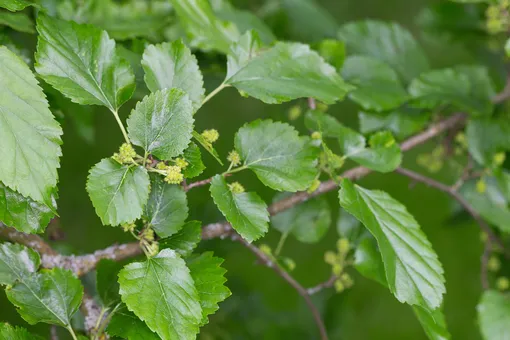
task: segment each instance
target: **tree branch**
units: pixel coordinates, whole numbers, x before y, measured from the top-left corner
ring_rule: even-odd
[[[319,292],[324,289],[333,287],[333,286],[335,282],[338,278],[338,276],[334,275],[331,275],[329,279],[321,283],[320,283],[313,287],[308,288],[307,291],[309,295],[313,295]]]
[[[274,263],[272,259],[258,248],[252,244],[248,243],[246,240],[236,235],[231,239],[238,241],[255,254],[262,264],[269,268],[273,269],[276,273],[284,279],[290,285],[302,296],[311,312],[321,335],[321,340],[327,340],[328,338],[327,332],[324,324],[322,320],[320,312],[319,312],[311,299],[309,292],[302,286],[287,272],[283,269],[276,263]]]

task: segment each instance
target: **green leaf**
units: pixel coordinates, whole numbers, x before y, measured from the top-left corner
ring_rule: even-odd
[[[11,11],[19,11],[29,6],[34,6],[36,5],[35,1],[29,0],[0,0],[0,7],[5,8]]]
[[[6,289],[7,299],[17,307],[17,310],[24,320],[33,325],[40,322],[59,325],[65,327],[69,327],[71,322],[71,318],[77,311],[81,303],[83,294],[83,288],[79,279],[75,277],[71,271],[58,268],[54,268],[51,270],[47,270],[37,273],[25,278],[10,288]]]
[[[326,199],[323,197],[309,200],[304,203],[289,209],[272,217],[271,222],[275,228],[284,234],[293,234],[299,242],[309,243],[315,243],[322,239],[331,224],[331,213],[329,205]],[[288,195],[284,193],[275,196],[274,202],[280,200]]]
[[[432,109],[442,105],[453,105],[454,107],[476,116],[487,115],[491,115],[493,108],[491,98],[494,92],[489,78],[485,69],[478,67],[462,67],[464,68],[435,70],[424,73],[417,78],[413,80],[409,87],[409,92],[414,98],[412,105],[416,107]]]
[[[39,203],[28,197],[25,197],[17,192],[7,187],[0,182],[0,220],[6,225],[26,233],[42,233],[46,227],[54,216],[54,212],[57,208],[54,196],[52,197],[53,209],[48,208],[45,204]]]
[[[219,308],[218,303],[223,301],[231,295],[230,290],[223,284],[227,281],[224,275],[227,271],[220,266],[223,262],[222,258],[214,257],[212,252],[206,252],[191,258],[187,263],[199,295],[201,307],[202,307],[202,319],[201,326],[208,323],[208,316],[216,312]]]
[[[38,202],[43,202],[51,208],[51,189],[56,186],[58,177],[57,170],[61,153],[60,147],[62,130],[50,111],[46,98],[29,68],[22,60],[4,46],[0,46],[0,90],[3,94],[0,98],[0,156],[0,181],[10,188],[17,191],[25,197],[29,197]]]
[[[386,63],[396,70],[404,82],[408,82],[423,72],[429,69],[427,58],[422,49],[408,30],[395,23],[389,23],[372,20],[366,20],[348,23],[342,26],[338,33],[339,39],[345,42],[347,51],[352,54],[357,54],[370,56]]]
[[[180,185],[174,185],[166,183],[160,175],[156,174],[151,177],[151,190],[145,211],[145,217],[148,223],[160,237],[168,237],[178,232],[183,227],[188,216],[188,207],[186,194]]]
[[[419,306],[413,306],[413,310],[424,330],[430,340],[447,340],[451,338],[451,336],[447,330],[445,318],[442,310],[438,308],[438,309],[431,311]]]
[[[255,192],[232,193],[226,182],[224,177],[220,175],[216,175],[211,182],[210,191],[214,202],[227,220],[240,235],[249,242],[256,240],[264,235],[268,230],[269,214],[267,210],[267,205]]]
[[[227,72],[226,79],[228,79],[235,75],[235,74],[249,63],[253,58],[257,56],[262,46],[262,43],[258,33],[255,31],[248,31],[241,36],[237,42],[233,43],[230,47],[230,52],[227,56]]]
[[[313,97],[327,104],[331,104],[344,98],[345,94],[353,88],[346,84],[331,65],[327,64],[321,56],[307,45],[296,43],[277,42],[273,47],[255,55],[234,73],[229,74],[224,84],[235,86],[241,92],[270,104],[280,103],[303,97]],[[234,51],[234,58],[239,58]],[[233,51],[240,50],[234,46]]]
[[[190,273],[185,263],[175,251],[168,249],[163,249],[158,255],[143,262],[135,262],[128,265],[119,273],[120,293],[125,304],[132,311],[163,339],[195,339],[202,317],[202,312],[199,302],[199,296]]]
[[[385,111],[396,108],[404,104],[408,99],[408,95],[400,81],[396,72],[387,64],[372,57],[366,56],[352,56],[347,58],[342,69],[342,75],[345,80],[356,86],[356,89],[349,93],[349,98],[354,101],[367,110],[381,111]]]
[[[402,140],[424,129],[428,122],[430,117],[430,112],[413,112],[414,110],[401,110],[394,111],[387,114],[383,114],[364,112],[359,112],[358,117],[359,117],[360,133],[367,134],[382,130],[388,130],[395,134],[398,139]]]
[[[355,261],[354,266],[362,275],[375,281],[386,287],[388,287],[385,275],[384,266],[382,261],[381,254],[373,237],[370,236],[363,239],[360,243],[355,252]],[[430,340],[446,340],[451,338],[447,328],[444,315],[441,308],[431,310],[414,304],[412,308],[427,335]]]
[[[510,295],[493,290],[488,290],[483,293],[481,300],[477,308],[478,314],[478,318],[482,335],[485,340],[508,340],[510,334],[510,330],[508,326],[510,323]]]
[[[136,106],[127,120],[129,137],[133,144],[143,147],[149,153],[153,154],[161,159],[169,160],[183,153],[191,140],[194,122],[192,104],[186,93],[181,90],[176,88],[160,90],[147,96],[140,102]]]
[[[368,234],[368,231],[361,225],[360,221],[353,216],[347,212],[342,208],[340,208],[337,222],[336,226],[338,235],[344,238],[348,239],[351,244],[356,245]]]
[[[336,40],[332,39],[324,39],[315,45],[315,48],[320,55],[325,59],[325,61],[335,67],[337,71],[341,70],[344,64],[346,55],[345,44],[341,41]]]
[[[111,306],[119,302],[120,302],[119,285],[117,281],[117,277],[119,272],[123,266],[118,262],[111,260],[107,259],[103,259],[98,262],[96,269],[96,284],[97,292],[102,303],[106,307]]]
[[[118,311],[115,312],[110,322],[108,323],[107,332],[110,336],[115,336],[131,340],[159,340],[161,339],[156,333],[152,332],[148,326],[133,313],[129,311],[125,305],[123,304]]]
[[[37,335],[32,334],[25,329],[26,328],[16,327],[12,326],[6,323],[0,323],[0,338],[8,340],[43,340],[43,338]]]
[[[223,21],[216,17],[208,0],[170,0],[180,20],[181,24],[185,30],[192,46],[205,50],[215,50],[224,53],[228,53],[230,44],[238,39],[240,34],[236,26],[230,22]]]
[[[32,20],[28,17],[26,13],[12,13],[5,11],[0,11],[0,25],[4,25],[10,27],[15,30],[20,32],[29,33],[35,33],[34,26]]]
[[[257,120],[240,128],[235,137],[235,147],[243,161],[243,166],[252,170],[263,184],[276,190],[294,192],[307,189],[316,177],[317,171],[317,161],[319,150],[308,137],[300,137],[295,129],[288,124],[269,120]]]
[[[214,148],[211,143],[206,140],[205,139],[202,135],[195,131],[193,131],[192,134],[193,138],[209,153],[217,160],[220,165],[224,165],[218,153]]]
[[[186,161],[188,163],[187,167],[183,170],[183,174],[185,178],[193,178],[199,175],[204,171],[206,167],[203,162],[201,157],[201,153],[199,148],[194,142],[190,142],[187,149],[183,152],[183,157]]]
[[[468,143],[468,149],[470,153],[477,162],[488,167],[492,167],[495,154],[502,151],[510,150],[510,122],[506,119],[497,119],[482,118],[478,119],[469,119],[466,130],[466,135]]]
[[[165,43],[157,45],[151,45],[147,46],[143,54],[142,65],[145,72],[145,81],[150,91],[154,92],[165,89],[178,88],[187,93],[193,105],[193,111],[197,111],[200,107],[204,98],[205,90],[203,86],[203,80],[196,57],[192,54],[188,47],[184,45],[182,41],[178,40],[171,43]]]
[[[241,10],[237,9],[226,0],[212,0],[211,3],[213,9],[218,18],[222,20],[232,22],[237,28],[240,33],[243,33],[253,29],[259,33],[263,42],[268,44],[272,42],[276,39],[270,28],[260,19],[255,15],[249,11]]]
[[[116,53],[114,40],[110,39],[107,33],[91,25],[80,25],[73,22],[67,22],[41,14],[37,18],[37,30],[39,34],[36,56],[36,70],[43,79],[74,102],[87,105],[104,105],[114,112],[133,95],[135,86],[133,73],[128,62],[120,58]]]
[[[496,179],[492,177],[483,177],[486,184],[486,189],[484,193],[479,193],[476,187],[476,180],[472,180],[468,181],[461,187],[460,192],[467,202],[486,220],[490,223],[496,226],[503,232],[510,233],[510,210],[508,207],[508,203],[509,203],[504,194],[498,186]]]
[[[87,190],[97,214],[104,225],[110,225],[115,226],[123,223],[132,222],[141,217],[144,208],[149,196],[150,184],[149,177],[146,170],[140,166],[132,166],[122,165],[111,159],[103,159],[93,167],[90,171],[87,182]]]
[[[193,251],[197,246],[201,239],[201,221],[189,221],[183,226],[179,232],[173,235],[168,238],[162,239],[159,242],[160,248],[169,248],[175,251],[184,258],[190,256]]]
[[[402,158],[401,151],[390,132],[386,131],[379,132],[371,136],[369,140],[369,147],[367,147],[365,137],[357,132],[343,125],[332,117],[319,111],[309,111],[305,117],[305,125],[312,130],[321,131],[324,137],[329,137],[338,138],[342,155],[347,158],[351,159],[361,165],[373,170],[381,172],[389,172],[393,171],[400,165]]]
[[[13,285],[16,281],[20,281],[27,277],[28,277],[38,269],[40,264],[40,258],[38,253],[27,247],[18,244],[4,243],[0,243],[0,285]]]
[[[429,309],[435,309],[441,305],[445,290],[442,266],[425,235],[413,216],[409,214],[405,207],[386,193],[381,191],[372,191],[353,184],[348,180],[344,179],[339,193],[340,203],[342,207],[362,222],[377,240],[384,264],[387,282],[390,290],[400,302],[422,306]]]
[[[316,41],[326,37],[333,37],[337,31],[338,27],[334,17],[330,13],[314,0],[283,0],[281,3],[284,10],[288,17],[291,33],[299,39],[297,40]]]

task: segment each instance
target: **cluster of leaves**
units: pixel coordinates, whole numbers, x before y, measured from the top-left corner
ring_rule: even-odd
[[[0,0],[0,6],[12,12],[0,11],[0,23],[21,32],[38,35],[33,70],[48,86],[47,95],[62,95],[79,105],[106,106],[118,123],[125,140],[117,154],[99,161],[89,172],[86,190],[103,225],[120,226],[138,239],[147,259],[122,266],[104,261],[97,267],[97,291],[108,320],[107,334],[130,339],[193,339],[230,292],[225,284],[222,260],[209,253],[193,254],[200,237],[200,221],[187,221],[188,207],[184,180],[198,177],[205,168],[199,145],[224,165],[213,145],[219,134],[215,131],[196,132],[194,125],[195,115],[213,96],[226,87],[234,87],[242,94],[271,105],[310,97],[322,103],[304,114],[304,124],[313,134],[304,136],[288,123],[262,119],[247,123],[236,132],[226,170],[212,178],[209,190],[213,201],[238,234],[249,243],[264,237],[270,226],[305,243],[319,242],[331,224],[331,208],[325,199],[316,198],[270,219],[267,203],[255,192],[246,192],[241,184],[226,176],[245,170],[253,172],[263,185],[280,192],[277,201],[296,191],[314,191],[322,179],[330,178],[340,185],[339,202],[350,218],[360,222],[339,231],[351,244],[341,255],[352,257],[354,266],[361,274],[386,286],[400,302],[410,304],[430,339],[450,339],[442,311],[445,282],[442,266],[424,232],[405,206],[385,192],[367,189],[337,175],[347,160],[383,174],[396,170],[402,162],[402,151],[397,141],[422,130],[440,108],[443,115],[458,111],[468,114],[465,149],[483,171],[487,188],[479,191],[473,181],[467,181],[460,190],[476,210],[502,233],[508,233],[508,201],[510,197],[510,176],[504,169],[504,152],[510,148],[508,119],[494,107],[495,87],[486,69],[478,64],[431,70],[427,56],[413,36],[400,25],[371,20],[348,23],[339,27],[312,2],[301,0],[296,5],[323,19],[316,30],[331,30],[336,37],[312,45],[277,40],[269,28],[255,15],[235,8],[225,1],[183,0],[117,3],[113,1],[59,1]],[[27,233],[42,233],[56,212],[57,186],[62,131],[30,66],[30,58],[12,44],[0,47],[0,117],[3,122],[0,126],[0,222]],[[7,243],[0,245],[0,283],[7,286],[7,296],[29,324],[42,322],[63,326],[76,338],[70,319],[80,306],[84,288],[69,270],[39,270],[39,255],[30,249]],[[498,340],[510,316],[508,297],[496,291],[485,292],[479,310],[483,337]],[[226,55],[226,77],[219,87],[206,96],[198,61],[190,48]],[[342,101],[346,97],[359,106],[360,133],[328,114],[326,105]],[[119,115],[120,107],[132,98],[140,99],[128,117],[126,129]],[[289,9],[289,17],[299,23],[294,2],[283,0],[279,6]],[[28,338],[26,331],[3,325],[0,332]],[[278,265],[283,265],[278,253],[271,255]],[[35,26],[28,13],[37,13]]]

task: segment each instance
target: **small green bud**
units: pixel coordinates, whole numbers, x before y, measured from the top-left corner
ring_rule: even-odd
[[[125,143],[123,143],[119,149],[119,153],[115,153],[112,158],[118,162],[122,164],[128,164],[134,162],[133,158],[136,157],[136,153],[131,144]]]
[[[230,190],[233,194],[239,194],[245,192],[245,190],[243,186],[238,182],[234,182],[230,184],[228,184],[228,186]]]
[[[328,156],[328,161],[332,168],[333,167],[334,169],[338,169],[342,168],[345,163],[345,158],[333,153],[329,153]]]
[[[345,273],[343,273],[340,278],[340,279],[344,284],[345,287],[348,288],[352,287],[354,285],[354,281],[349,274]]]
[[[308,193],[312,193],[318,189],[321,183],[322,182],[318,179],[315,179],[307,190]]]
[[[296,265],[296,263],[292,259],[287,257],[283,257],[281,260],[288,271],[293,271],[295,269]]]
[[[202,133],[202,137],[208,142],[212,144],[213,143],[217,141],[219,137],[219,134],[217,130],[213,129],[207,129],[209,130],[204,130]]]
[[[155,235],[153,230],[149,228],[145,228],[147,229],[144,229],[141,236],[142,238],[143,239],[150,242],[154,241]]]
[[[336,280],[334,284],[335,291],[338,293],[340,293],[344,291],[345,289],[345,287],[342,281],[340,280]]]
[[[176,160],[175,158],[175,162],[176,166],[177,166],[182,169],[185,169],[189,164],[185,159],[181,158],[177,158]]]
[[[320,132],[316,131],[315,131],[311,134],[311,138],[317,140],[318,140],[322,139],[322,134]]]
[[[342,272],[343,270],[343,266],[341,264],[337,263],[334,263],[332,267],[332,271],[335,276],[339,276]]]
[[[150,257],[152,257],[158,254],[159,252],[159,243],[155,241],[151,243],[146,247],[146,248]]]
[[[241,158],[238,152],[234,150],[232,150],[228,155],[227,160],[232,163],[232,164],[234,167],[237,166],[241,164]]]
[[[467,147],[467,141],[466,136],[463,132],[459,132],[455,137],[455,141],[460,145],[465,148]]]
[[[344,255],[348,253],[350,249],[350,244],[348,239],[344,238],[340,238],[337,242],[337,247],[338,249],[340,254]]]
[[[177,166],[168,166],[166,172],[167,170],[167,174],[164,180],[168,183],[171,184],[177,184],[181,183],[184,179],[184,177],[182,173],[181,172],[181,168]]]
[[[489,271],[493,272],[497,272],[500,268],[501,267],[501,263],[498,257],[496,256],[491,256],[487,264]]]
[[[160,162],[156,165],[156,169],[162,170],[166,170],[168,167],[164,162]]]
[[[260,244],[259,247],[260,251],[261,251],[265,254],[271,256],[272,256],[272,249],[266,244]]]
[[[506,277],[499,277],[496,281],[496,288],[501,291],[507,291],[510,286],[510,280]]]
[[[493,157],[493,163],[494,165],[499,167],[500,166],[504,163],[506,156],[504,152],[498,152],[500,153],[496,153]]]
[[[327,112],[329,108],[330,107],[326,104],[321,102],[316,102],[316,109],[319,111],[323,112]]]
[[[136,226],[134,222],[130,222],[132,223],[126,223],[121,225],[121,226],[125,233],[126,232],[130,232],[134,231],[134,230]]]
[[[478,193],[482,194],[486,192],[487,186],[486,188],[486,183],[483,178],[481,178],[477,181],[476,185],[476,189]]]
[[[298,105],[294,105],[296,106],[291,107],[288,112],[288,119],[292,121],[297,119],[301,116],[302,112],[302,110],[300,106]]]
[[[483,243],[487,242],[488,238],[488,237],[487,233],[483,232],[481,232],[480,235],[480,239]]]
[[[332,265],[334,265],[338,261],[337,259],[337,255],[332,251],[327,251],[324,255],[324,261],[329,264]]]

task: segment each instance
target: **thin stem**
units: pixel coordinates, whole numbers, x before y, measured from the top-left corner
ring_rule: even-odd
[[[338,277],[337,275],[332,274],[329,279],[325,281],[316,285],[316,286],[310,288],[309,287],[307,291],[309,295],[312,295],[317,293],[326,288],[334,287],[333,286]]]
[[[482,288],[487,291],[490,287],[489,279],[488,278],[488,264],[490,257],[490,256],[492,249],[492,243],[489,238],[485,243],[484,250],[481,260],[481,273],[480,275]]]
[[[217,94],[222,90],[225,88],[230,86],[230,85],[223,83],[222,83],[208,95],[206,97],[203,101],[202,104],[203,105],[206,103]]]
[[[130,141],[126,130],[118,114],[118,111],[114,110],[111,110],[118,124],[126,142],[130,145]]]
[[[258,248],[252,244],[246,241],[240,237],[235,236],[233,239],[238,241],[255,254],[260,261],[267,267],[272,269],[280,276],[290,285],[302,296],[311,312],[313,317],[321,336],[321,340],[328,340],[326,328],[322,320],[320,313],[314,304],[309,295],[306,289],[302,286],[289,274],[279,266],[275,263],[263,252]]]
[[[95,340],[99,340],[99,337],[101,333],[99,333],[99,328],[106,312],[108,312],[108,308],[101,307],[101,311],[97,320],[94,328],[93,333],[95,333],[93,339]]]
[[[274,253],[275,257],[279,256],[280,253],[283,247],[288,236],[288,232],[285,232],[284,234],[283,232],[279,240],[278,244]]]
[[[224,176],[231,175],[231,174],[239,172],[244,170],[248,168],[246,165],[243,165],[243,166],[229,170],[228,170],[222,174]]]
[[[66,328],[69,332],[71,335],[73,339],[73,340],[77,340],[77,337],[72,327],[70,325],[67,327]]]

